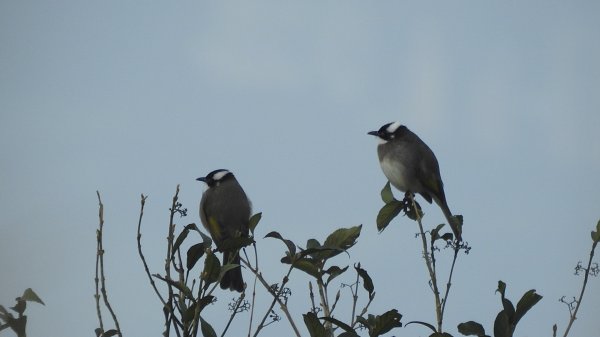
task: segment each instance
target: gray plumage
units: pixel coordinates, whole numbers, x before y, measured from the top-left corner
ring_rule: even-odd
[[[380,164],[384,174],[393,186],[403,192],[408,192],[421,195],[429,203],[435,201],[442,211],[457,238],[461,240],[461,235],[446,200],[438,162],[432,150],[414,133],[405,126],[396,122],[386,124],[377,131],[368,132],[372,135],[376,136],[381,140],[377,150]]]
[[[204,177],[196,179],[206,183],[209,187],[204,193],[200,202],[200,218],[202,223],[213,239],[219,250],[223,251],[223,259],[223,264],[240,264],[239,251],[224,251],[222,246],[225,240],[238,236],[248,236],[248,231],[249,219],[251,215],[251,204],[242,188],[232,173],[226,170],[215,170]],[[244,291],[244,284],[241,271],[241,266],[227,271],[223,276],[220,283],[221,288],[233,290],[240,292]]]

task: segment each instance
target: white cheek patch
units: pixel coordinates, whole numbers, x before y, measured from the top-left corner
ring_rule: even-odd
[[[218,182],[226,175],[230,173],[229,171],[225,170],[217,172],[213,176],[213,180],[217,182]]]
[[[386,144],[388,141],[379,137],[378,138],[378,144],[381,145]]]
[[[400,122],[397,121],[389,125],[386,129],[387,133],[392,134],[401,126]]]

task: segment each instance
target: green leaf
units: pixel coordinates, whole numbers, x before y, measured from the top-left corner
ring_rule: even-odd
[[[199,307],[200,312],[208,305],[212,303],[215,298],[215,297],[211,295],[207,295],[199,300],[197,303],[197,304]]]
[[[325,327],[321,323],[316,315],[312,312],[307,312],[309,313],[303,314],[303,319],[311,337],[325,337],[327,336]]]
[[[498,281],[498,287],[496,291],[496,292],[500,292],[502,298],[506,297],[505,296],[506,285],[502,280]]]
[[[395,200],[396,200],[393,195],[390,184],[389,180],[385,185],[381,191],[381,197],[384,203],[387,204]]]
[[[414,203],[415,207],[414,208],[412,202],[409,202],[406,204],[405,213],[409,219],[417,221],[416,220],[419,218],[423,218],[424,214],[421,207],[419,203],[415,200]]]
[[[217,337],[217,335],[215,331],[212,326],[201,317],[200,316],[201,326],[201,331],[203,336],[206,337]]]
[[[221,267],[218,279],[221,280],[224,274],[230,270],[240,267],[240,265],[238,264],[226,264]]]
[[[333,279],[345,272],[348,268],[348,266],[344,267],[346,268],[341,268],[337,266],[331,266],[331,267],[324,271],[324,273],[328,274],[330,276],[326,279],[328,280],[325,282],[326,285],[330,283]]]
[[[187,225],[184,228],[184,229],[189,231],[192,230],[199,232],[200,232],[198,228],[195,223],[191,223]]]
[[[201,236],[203,240],[203,243],[206,248],[208,248],[212,246],[212,241],[211,237],[198,230],[197,230],[198,232]]]
[[[110,337],[114,336],[118,334],[118,331],[115,329],[111,329],[109,330],[104,332],[101,336],[104,337]]]
[[[315,260],[307,258],[297,258],[299,259],[294,259],[293,266],[295,268],[305,272],[310,275],[317,279],[321,279],[321,274],[318,266]],[[281,263],[291,264],[292,262],[290,257],[286,256],[281,259]]]
[[[360,263],[357,263],[359,264],[354,266],[354,267],[358,274],[361,278],[363,282],[364,289],[369,293],[369,297],[372,297],[371,296],[374,291],[374,286],[371,278],[365,269],[362,269]]]
[[[22,300],[33,302],[36,302],[40,304],[45,305],[45,304],[40,298],[31,288],[27,288],[21,297]]]
[[[313,260],[318,261],[323,261],[333,256],[343,252],[344,250],[337,248],[321,246],[322,247],[311,248],[303,250],[298,254],[297,253],[297,258],[302,258],[310,255]]]
[[[431,324],[426,322],[420,321],[412,321],[407,323],[406,322],[406,326],[410,325],[411,324],[417,324],[422,325],[428,328],[434,332],[434,333],[436,332],[436,328]]]
[[[198,260],[204,255],[205,251],[205,247],[204,243],[197,243],[189,248],[187,252],[187,256],[186,265],[187,269],[190,270],[194,267]]]
[[[445,224],[439,224],[435,229],[431,230],[431,238],[432,242],[433,242],[441,238],[440,234],[439,236],[439,231],[442,229]]]
[[[290,240],[284,239],[278,232],[274,231],[273,231],[264,236],[266,237],[264,238],[275,238],[281,240],[287,246],[288,252],[290,256],[294,256],[296,253],[296,245]]]
[[[359,335],[354,332],[345,332],[347,331],[344,332],[337,336],[338,337],[360,337]]]
[[[26,330],[27,316],[21,316],[21,317],[14,319],[12,319],[8,322],[7,322],[10,327],[19,337],[26,336],[25,331]]]
[[[325,248],[320,244],[318,240],[314,239],[308,239],[306,245],[306,249],[301,252],[301,257],[308,255],[315,259],[320,259],[319,256],[319,252],[320,252],[327,249],[328,248]]]
[[[342,250],[344,251],[350,248],[357,243],[355,242],[359,236],[361,231],[362,225],[346,228],[341,228],[336,230],[327,237],[322,247],[337,249],[335,250]],[[333,257],[341,252],[333,250],[327,258]]]
[[[384,313],[383,315],[375,317],[375,323],[369,331],[369,336],[374,337],[380,336],[387,333],[392,329],[402,327],[402,323],[400,323],[400,319],[402,319],[402,316],[395,308]]]
[[[447,241],[452,241],[454,236],[453,235],[452,233],[444,233],[441,237],[442,240]]]
[[[255,229],[261,219],[262,215],[262,213],[260,212],[255,214],[249,219],[249,229],[252,234],[254,234]]]
[[[183,293],[188,299],[193,300],[194,296],[189,288],[184,284],[178,281],[173,280],[165,278],[157,274],[152,275],[161,280],[174,287]]]
[[[381,208],[377,216],[376,221],[378,232],[382,232],[397,215],[402,211],[404,207],[402,202],[395,200],[388,203]]]
[[[494,323],[494,337],[512,337],[511,326],[509,321],[509,317],[506,314],[504,310],[503,310],[498,313],[498,314]]]
[[[306,249],[314,249],[321,248],[321,245],[318,240],[314,239],[309,239],[308,241],[307,239]]]
[[[197,303],[194,303],[191,305],[182,312],[181,316],[181,320],[184,325],[188,326],[193,320],[195,316],[196,306],[197,308]]]
[[[542,299],[542,296],[536,293],[537,292],[533,289],[525,293],[522,297],[517,304],[516,312],[513,324],[516,325],[521,318],[536,304]]]
[[[189,230],[186,225],[186,228],[179,234],[173,246],[171,256],[173,257],[176,253],[180,246],[186,238],[189,232]]]
[[[11,307],[12,310],[18,313],[21,315],[25,312],[26,306],[26,301],[23,300],[19,298],[17,298],[17,304],[13,307]]]
[[[502,298],[502,302],[504,311],[508,318],[509,318],[509,322],[513,322],[514,318],[515,310],[513,305],[511,301],[505,298]]]
[[[330,322],[334,324],[342,329],[346,332],[354,333],[355,336],[356,334],[356,333],[354,329],[345,323],[342,322],[332,317],[321,317],[320,319]]]
[[[481,337],[485,336],[485,330],[481,324],[473,321],[467,321],[469,322],[460,323],[458,326],[458,331],[462,334],[467,336],[472,335],[478,336]]]
[[[361,231],[362,225],[346,228],[341,228],[336,230],[328,236],[322,246],[319,245],[317,240],[313,239],[307,241],[307,249],[303,251],[300,255],[301,256],[311,255],[315,261],[323,261],[335,256],[345,251],[354,245]]]
[[[358,336],[352,327],[345,323],[339,320],[332,317],[321,317],[319,318],[323,320],[334,324],[339,327],[347,333],[351,333],[354,335],[348,335],[351,336]]]
[[[220,251],[236,252],[237,251],[254,243],[254,239],[251,237],[240,236],[236,237],[230,238],[224,240],[218,247]]]
[[[205,281],[205,289],[209,288],[209,285],[219,280],[221,265],[219,259],[214,255],[216,254],[212,253],[207,254],[205,261],[204,269],[201,274],[201,278]]]
[[[595,242],[600,242],[600,219],[597,223],[596,227],[596,231],[592,231],[591,234],[592,240]]]

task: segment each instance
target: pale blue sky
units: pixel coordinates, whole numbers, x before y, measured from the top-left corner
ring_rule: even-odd
[[[592,1],[466,2],[261,2],[21,1],[0,2],[0,251],[0,304],[9,305],[26,287],[32,287],[48,305],[28,307],[30,336],[90,336],[97,325],[93,289],[97,210],[96,189],[101,191],[105,205],[108,288],[126,336],[161,335],[162,310],[147,281],[136,253],[135,232],[140,193],[149,194],[143,241],[154,272],[161,271],[170,200],[177,184],[181,184],[180,198],[190,215],[177,224],[198,223],[197,205],[204,187],[194,179],[220,167],[232,170],[263,217],[257,236],[276,230],[300,244],[313,237],[322,239],[335,228],[363,224],[363,233],[350,255],[337,257],[341,266],[361,261],[374,280],[377,292],[373,313],[398,308],[405,322],[413,320],[433,321],[432,303],[413,222],[400,217],[381,235],[373,224],[381,203],[379,192],[385,181],[376,160],[376,140],[365,133],[397,119],[424,139],[438,156],[450,209],[465,216],[465,237],[474,249],[459,260],[445,322],[450,332],[458,336],[454,327],[462,321],[477,320],[489,329],[500,306],[495,290],[498,279],[507,282],[509,297],[515,300],[532,287],[545,297],[524,319],[516,331],[523,336],[550,335],[554,322],[563,330],[569,314],[557,298],[578,294],[581,278],[573,276],[573,266],[589,254],[590,232],[600,217],[600,146],[597,135],[600,124],[600,3]],[[598,329],[600,280],[592,279],[572,336],[589,336]],[[271,283],[279,281],[284,268],[278,261],[284,250],[280,242],[258,239],[262,265]],[[308,308],[305,295],[308,276],[293,273],[293,303],[298,324]],[[423,204],[430,226],[444,219],[438,207]],[[264,337],[290,334],[286,321],[264,331]],[[397,336],[428,335],[427,331],[414,325],[394,332]],[[208,318],[219,332],[225,322],[209,314]],[[246,316],[235,329],[246,330]]]

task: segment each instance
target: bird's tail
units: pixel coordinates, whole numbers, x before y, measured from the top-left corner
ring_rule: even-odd
[[[235,267],[224,274],[220,282],[220,287],[223,289],[229,289],[233,291],[243,292],[244,288],[244,283],[241,270],[241,267]],[[237,251],[235,252],[224,252],[223,257],[223,264],[235,264],[239,265],[240,261],[239,252]],[[231,254],[236,254],[232,259]]]
[[[440,200],[437,198],[435,198],[436,203],[437,203],[443,212],[444,215],[455,236],[458,241],[462,241],[462,225],[460,220],[452,214],[447,204],[446,200]]]

